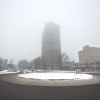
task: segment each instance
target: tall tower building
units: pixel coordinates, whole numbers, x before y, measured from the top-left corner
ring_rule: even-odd
[[[45,69],[61,69],[61,50],[60,35],[60,26],[52,22],[50,22],[46,24],[43,34],[42,41],[42,67]]]

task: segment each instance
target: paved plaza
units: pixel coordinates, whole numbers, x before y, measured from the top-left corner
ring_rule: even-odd
[[[18,74],[11,74],[7,75],[0,75],[0,100],[100,100],[100,83],[99,78],[100,80],[100,74],[91,74],[93,75],[93,79],[91,80],[61,80],[55,80],[57,81],[51,80],[42,81],[40,80],[36,80],[26,79],[18,77]],[[61,85],[59,84],[63,84],[63,86]],[[41,87],[40,85],[41,83]]]
[[[96,84],[100,83],[100,78],[99,80],[100,77],[96,75],[93,75],[93,78],[89,79],[81,80],[66,80],[60,79],[56,80],[50,79],[52,80],[47,80],[33,79],[21,78],[17,76],[20,74],[14,74],[12,75],[11,73],[10,75],[6,75],[0,79],[2,79],[2,80],[7,82],[16,84],[27,85],[42,86],[72,86],[85,85]]]

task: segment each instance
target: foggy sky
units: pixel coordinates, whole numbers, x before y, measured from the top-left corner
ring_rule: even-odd
[[[92,47],[100,47],[100,0],[0,0],[0,57],[9,59],[14,59],[15,63],[19,60],[24,59],[30,60],[36,57],[41,55],[42,37],[43,32],[44,30],[45,24],[51,21],[52,21],[56,24],[60,25],[61,45],[61,51],[63,52],[67,52],[67,53],[72,61],[73,60],[78,61],[78,51],[82,50],[83,46],[88,45]]]

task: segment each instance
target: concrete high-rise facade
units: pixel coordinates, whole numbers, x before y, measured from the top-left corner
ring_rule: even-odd
[[[50,22],[46,24],[43,34],[42,41],[42,60],[41,58],[42,62],[42,67],[45,69],[60,69],[61,67],[61,50],[60,35],[60,26],[52,22]]]
[[[96,47],[90,47],[87,45],[88,46],[84,46],[83,48],[84,49],[78,52],[79,56],[79,62],[84,64],[87,63],[94,63],[99,61],[100,63],[100,48]]]

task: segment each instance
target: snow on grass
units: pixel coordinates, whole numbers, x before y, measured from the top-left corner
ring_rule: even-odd
[[[4,71],[0,71],[0,74],[9,74],[14,73],[18,73],[20,71],[14,72],[13,72],[6,70],[2,70]]]
[[[75,76],[75,73],[64,73],[60,72],[62,73],[58,72],[60,73],[30,73],[24,74],[20,74],[17,76],[24,78],[38,79],[44,79],[42,80],[47,79],[56,79],[54,80],[59,79],[66,79],[64,80],[68,79],[66,80],[72,79],[76,80],[89,79],[93,78],[93,76],[88,74],[76,74]]]

